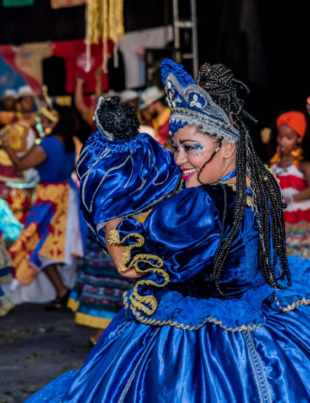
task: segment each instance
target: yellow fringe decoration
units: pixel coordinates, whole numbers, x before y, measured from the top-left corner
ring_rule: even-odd
[[[86,71],[90,71],[91,61],[90,48],[91,44],[98,44],[102,39],[103,45],[103,70],[107,71],[107,42],[110,38],[114,43],[114,48],[115,64],[118,64],[117,56],[118,45],[118,41],[124,37],[124,23],[123,18],[124,0],[87,0],[86,7],[86,57],[87,55]]]

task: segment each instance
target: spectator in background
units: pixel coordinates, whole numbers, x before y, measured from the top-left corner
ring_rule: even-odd
[[[84,222],[80,217],[78,203],[78,191],[71,177],[75,167],[75,148],[73,137],[78,130],[78,126],[75,115],[70,107],[54,105],[53,109],[42,107],[39,114],[42,127],[46,135],[39,145],[35,145],[22,157],[17,156],[9,147],[9,138],[5,134],[3,138],[3,146],[16,169],[20,171],[35,167],[40,174],[40,181],[36,189],[36,196],[20,236],[10,249],[15,277],[10,293],[10,297],[14,303],[31,302],[43,303],[54,300],[47,308],[52,309],[60,309],[66,306],[69,295],[69,289],[73,286],[75,275],[76,258],[83,256],[83,228]]]
[[[20,111],[23,115],[32,114],[35,110],[35,95],[30,86],[23,86],[19,88],[18,93],[18,98],[20,107]]]
[[[13,112],[17,111],[16,110],[17,92],[16,91],[12,89],[9,89],[5,91],[2,99],[2,110],[4,111]]]
[[[287,207],[284,211],[284,218],[286,230],[286,237],[287,251],[288,255],[299,255],[304,258],[310,259],[310,130],[309,119],[304,113],[297,111],[290,111],[280,115],[277,119],[276,124],[276,130],[273,135],[277,140],[278,145],[277,152],[271,161],[271,166],[272,170],[277,177],[282,191],[283,197]]]
[[[125,102],[131,104],[133,107],[139,118],[138,106],[139,108],[139,95],[137,91],[126,89],[128,90],[124,90],[121,94],[121,102]]]
[[[140,108],[143,111],[151,118],[151,122],[153,127],[155,131],[155,138],[160,144],[164,145],[167,137],[169,133],[169,129],[170,109],[164,104],[163,99],[164,95],[164,91],[155,86],[148,88],[142,92],[141,96],[142,104]]]
[[[31,126],[38,136],[35,128],[36,124],[36,120],[37,114],[35,110],[36,109],[35,100],[35,95],[33,91],[30,86],[26,85],[19,88],[17,93],[18,101],[16,110],[5,110],[0,112],[0,126],[4,126],[10,124],[18,122],[22,122],[26,123]]]
[[[150,126],[150,122],[147,121],[144,117],[142,113],[138,110],[139,106],[139,95],[137,91],[126,89],[128,90],[124,90],[121,94],[121,102],[125,102],[131,104],[134,109],[137,115],[141,125],[140,126],[139,131],[142,133],[146,133],[153,137],[154,138],[156,138],[156,134],[154,128]]]
[[[75,106],[81,115],[82,119],[92,128],[92,131],[96,131],[96,127],[94,125],[93,119],[94,113],[97,103],[99,97],[102,96],[102,71],[101,67],[96,70],[95,74],[96,80],[95,93],[93,98],[92,96],[92,102],[88,105],[85,103],[83,89],[84,81],[81,76],[77,76],[77,79],[74,100]]]
[[[95,93],[90,98],[92,99],[88,105],[85,101],[83,90],[84,81],[81,76],[77,76],[77,80],[74,99],[75,106],[81,115],[82,119],[91,127],[91,131],[93,132],[97,130],[95,124],[93,120],[94,113],[96,108],[99,97],[102,96],[106,98],[110,97],[116,93],[112,89],[105,93],[102,92],[102,71],[101,67],[95,71],[96,82]]]

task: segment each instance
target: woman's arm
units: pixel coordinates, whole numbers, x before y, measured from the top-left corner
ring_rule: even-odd
[[[113,261],[115,265],[117,270],[122,276],[130,278],[139,278],[145,276],[146,273],[138,273],[134,268],[130,268],[124,272],[119,270],[122,264],[126,247],[124,246],[109,243],[109,235],[110,231],[114,229],[124,218],[117,218],[110,221],[106,225],[106,243],[109,254]]]
[[[82,77],[77,77],[75,92],[74,99],[75,106],[80,113],[84,121],[85,120],[88,124],[89,118],[89,116],[91,112],[91,108],[90,108],[84,103],[83,90],[83,86],[84,82]]]
[[[26,155],[22,157],[18,157],[11,149],[8,144],[8,137],[4,135],[3,142],[3,148],[7,153],[12,162],[14,167],[19,171],[22,171],[31,168],[35,167],[41,163],[46,159],[46,154],[43,148],[37,145],[34,146]]]
[[[96,82],[95,90],[96,102],[97,103],[99,98],[102,96],[102,76],[103,72],[101,66],[100,68],[96,70],[95,74]]]
[[[299,169],[305,174],[308,184],[308,188],[303,190],[297,194],[293,196],[293,201],[298,202],[310,199],[310,162],[301,162],[299,166]]]

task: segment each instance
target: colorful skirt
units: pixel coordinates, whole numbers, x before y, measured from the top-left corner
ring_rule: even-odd
[[[27,218],[25,226],[17,240],[10,249],[14,278],[11,288],[11,297],[14,303],[32,302],[43,303],[53,300],[56,296],[54,288],[43,271],[44,268],[52,264],[56,265],[59,273],[65,285],[69,288],[73,287],[75,279],[75,272],[77,264],[77,258],[83,256],[84,250],[83,243],[84,221],[79,210],[77,189],[72,180],[49,184],[43,182],[36,187],[36,198]]]
[[[298,255],[305,259],[310,259],[310,223],[307,221],[302,221],[297,223],[291,224],[293,223],[285,223],[286,231],[286,236],[287,254],[291,256],[294,255]]]
[[[91,233],[88,233],[84,258],[80,260],[75,286],[70,295],[68,305],[75,313],[75,320],[77,324],[84,325],[95,328],[105,329],[109,324],[115,315],[123,306],[123,293],[133,286],[134,281],[119,275],[111,259],[108,254],[104,252]]]
[[[1,239],[2,235],[0,232],[0,316],[4,316],[14,305],[6,295],[6,289],[12,281],[12,275],[10,266],[11,264],[11,260],[9,255],[5,247],[4,241]]]
[[[16,219],[11,210],[7,202],[4,200],[0,198],[0,230],[3,235],[3,240],[13,242],[11,241],[16,241],[16,240],[19,236],[21,232],[23,227],[21,223]]]

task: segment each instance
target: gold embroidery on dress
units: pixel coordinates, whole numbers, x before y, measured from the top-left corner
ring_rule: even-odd
[[[69,203],[69,193],[70,189],[68,184],[62,184],[60,185],[50,185],[46,186],[38,185],[37,189],[38,197],[43,201],[50,201],[56,204],[56,210],[50,224],[51,226],[51,230],[39,252],[40,255],[54,261],[65,261],[65,242],[67,218]]]
[[[10,249],[10,253],[13,261],[12,264],[13,270],[14,268],[16,278],[23,284],[29,284],[33,280],[37,273],[34,267],[30,265],[29,260],[29,255],[38,243],[40,239],[37,233],[37,226],[33,221],[31,224],[23,229],[18,239],[14,243]]]
[[[41,200],[44,202],[52,202],[55,206],[56,210],[50,224],[50,231],[43,244],[38,254],[50,260],[60,262],[64,262],[65,258],[65,240],[67,220],[67,216],[69,201],[69,184],[47,185],[44,186],[39,184],[36,190],[36,198],[35,203]],[[19,237],[15,242],[10,249],[10,253],[13,261],[12,266],[15,272],[16,277],[22,284],[30,284],[37,275],[37,271],[29,261],[29,257],[39,242],[40,237],[37,231],[38,226],[34,221],[31,224],[23,229]]]
[[[14,215],[17,220],[23,219],[22,218],[24,214],[23,211],[23,203],[25,202],[26,198],[26,193],[24,189],[21,189],[15,188],[12,197],[12,201],[11,208]]]
[[[223,325],[222,321],[218,321],[214,318],[210,317],[210,316],[200,324],[197,326],[184,325],[183,323],[180,324],[176,321],[171,321],[170,319],[165,321],[160,321],[153,318],[148,319],[143,317],[140,312],[137,311],[132,305],[128,303],[128,298],[126,297],[127,291],[124,295],[125,310],[126,309],[130,308],[132,312],[136,319],[140,322],[148,325],[159,326],[164,326],[166,325],[179,328],[184,330],[188,330],[192,331],[197,330],[203,327],[207,323],[214,324],[219,326],[227,331],[236,332],[240,332],[246,330],[252,331],[261,327],[265,324],[264,323],[256,325],[244,325],[240,327],[228,327]]]
[[[281,307],[279,302],[276,303],[283,312],[288,312],[293,310],[297,308],[298,306],[303,305],[309,305],[310,303],[310,299],[306,299],[304,296],[304,298],[292,303],[291,305],[287,305],[286,307]]]
[[[147,295],[143,296],[139,294],[138,289],[141,286],[145,285],[159,287],[165,287],[169,282],[169,275],[162,268],[164,264],[163,260],[158,256],[150,254],[137,254],[131,261],[131,250],[135,247],[141,247],[144,243],[144,239],[140,234],[134,233],[129,234],[120,240],[118,230],[115,229],[109,232],[109,244],[121,244],[131,237],[136,237],[136,244],[126,246],[123,256],[123,261],[118,271],[125,271],[133,267],[138,272],[142,273],[151,272],[161,274],[163,279],[162,285],[152,280],[144,279],[138,280],[134,287],[132,295],[130,296],[131,308],[140,310],[148,315],[152,314],[156,311],[158,304],[156,298],[152,295]],[[152,266],[142,271],[139,267],[139,263],[145,263]]]

